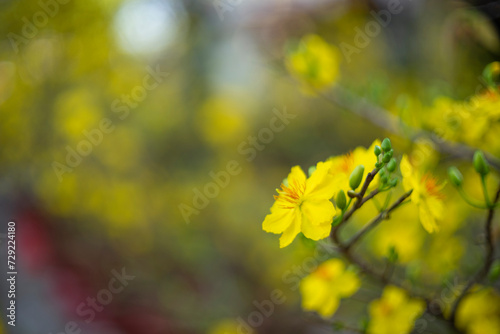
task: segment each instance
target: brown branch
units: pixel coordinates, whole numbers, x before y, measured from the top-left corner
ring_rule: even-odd
[[[456,314],[459,306],[467,294],[474,284],[481,282],[488,274],[494,261],[494,251],[495,253],[494,242],[492,232],[492,226],[495,208],[494,205],[498,202],[500,195],[500,186],[497,191],[494,199],[493,204],[488,210],[485,227],[486,245],[486,253],[485,262],[481,269],[477,272],[475,276],[468,282],[463,290],[456,300],[452,308],[450,319],[455,324]]]
[[[336,239],[341,226],[343,226],[356,210],[358,210],[368,199],[364,200],[364,196],[370,184],[373,180],[378,171],[376,168],[369,172],[366,177],[360,192],[358,193],[356,201],[353,206],[343,217],[341,222],[337,226],[333,228],[332,232]],[[373,190],[373,192],[369,194],[370,199],[374,197],[378,192],[378,190],[375,194]]]
[[[410,190],[404,194],[387,209],[383,211],[378,215],[370,222],[363,227],[353,238],[343,246],[348,249],[350,248],[358,241],[368,232],[378,225],[381,222],[389,217],[389,213],[394,210],[402,204],[411,194],[413,190]]]
[[[369,102],[367,100],[340,86],[334,88],[333,96],[328,96],[318,93],[322,97],[329,102],[343,109],[350,111],[383,129],[394,134],[404,136],[402,129],[410,132],[410,139],[413,141],[421,137],[429,138],[440,152],[448,154],[453,157],[465,160],[472,160],[473,154],[477,149],[464,144],[449,142],[443,138],[431,132],[414,128],[403,122],[400,118],[395,116],[385,109]],[[500,170],[500,159],[489,154],[485,154],[487,160],[494,169]]]

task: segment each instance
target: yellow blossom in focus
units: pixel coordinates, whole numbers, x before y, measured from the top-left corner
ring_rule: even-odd
[[[500,296],[492,288],[484,288],[466,296],[460,304],[456,316],[456,323],[457,327],[463,330],[468,334],[496,334],[500,333]]]
[[[439,230],[437,222],[442,219],[444,211],[444,196],[441,191],[445,184],[438,184],[437,179],[428,173],[423,174],[411,164],[407,156],[403,155],[400,167],[403,178],[403,186],[406,191],[413,190],[411,197],[411,201],[418,207],[420,221],[425,230],[430,233],[436,232]]]
[[[334,177],[337,190],[342,190],[346,191],[350,189],[349,182],[349,178],[355,167],[362,165],[366,168],[363,176],[363,180],[368,172],[369,172],[374,168],[377,158],[374,153],[374,147],[381,144],[379,140],[375,140],[369,148],[367,149],[361,146],[344,155],[332,157],[327,161],[331,162],[330,174]],[[378,184],[378,173],[376,177],[372,182],[372,186]]]
[[[370,320],[367,332],[369,334],[401,334],[410,333],[414,325],[415,320],[425,311],[425,304],[423,301],[409,298],[405,291],[395,286],[387,286],[384,290],[381,298],[370,303],[369,310]]]
[[[339,78],[339,71],[340,53],[335,46],[330,45],[317,35],[309,35],[302,38],[299,46],[297,50],[287,56],[286,65],[290,73],[300,81],[315,89],[322,89],[334,83]]]
[[[346,298],[352,296],[360,288],[360,280],[354,272],[346,270],[344,263],[338,259],[330,259],[322,264],[313,272],[302,280],[300,285],[300,289],[302,297],[302,306],[304,310],[313,311],[317,311],[322,317],[330,317],[335,313],[339,306],[341,298]]]
[[[267,215],[262,226],[264,231],[277,234],[283,233],[280,239],[280,248],[287,246],[294,240],[297,234],[301,232],[308,238],[314,240],[319,240],[327,237],[330,233],[332,220],[336,212],[334,205],[330,200],[333,196],[333,178],[328,174],[331,164],[330,162],[319,162],[315,171],[308,179],[302,170],[299,166],[293,167],[287,179],[287,185],[282,184],[280,189],[276,189],[279,195],[275,196],[275,202],[271,208],[271,214]]]

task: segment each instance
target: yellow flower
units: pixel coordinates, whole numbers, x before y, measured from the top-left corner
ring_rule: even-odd
[[[464,298],[457,311],[456,322],[457,327],[464,330],[468,334],[495,334],[500,333],[500,296],[491,288],[484,288],[472,293]]]
[[[401,334],[410,333],[414,325],[415,320],[425,311],[425,304],[423,301],[409,298],[405,291],[395,286],[387,286],[384,290],[381,298],[370,303],[369,309],[370,319],[367,334]]]
[[[398,255],[398,263],[407,263],[417,258],[421,254],[426,234],[422,229],[418,220],[416,212],[417,209],[413,206],[404,205],[391,213],[391,218],[380,225],[373,231],[370,237],[371,244],[374,254],[383,257],[388,255],[388,251],[393,247],[396,251]],[[370,215],[362,214],[365,218],[361,220],[365,222],[378,214],[378,210],[372,205],[369,211]],[[370,205],[364,208],[366,212]]]
[[[302,297],[302,306],[304,310],[313,311],[317,311],[322,317],[329,317],[333,315],[339,307],[340,299],[350,297],[359,289],[360,285],[359,279],[355,273],[350,271],[346,271],[344,263],[338,259],[330,259],[322,264],[313,272],[302,280],[300,285],[300,289]]]
[[[339,73],[340,51],[334,46],[330,45],[317,35],[309,35],[302,38],[300,45],[297,50],[287,56],[286,65],[290,73],[299,80],[306,83],[311,87],[317,89],[322,89],[332,84],[338,79]]]
[[[407,156],[403,155],[400,167],[403,178],[403,186],[406,191],[413,189],[411,200],[418,208],[420,221],[426,231],[430,233],[438,231],[437,221],[442,219],[444,211],[444,204],[443,202],[444,196],[441,191],[445,184],[443,183],[439,185],[436,178],[429,173],[423,174],[411,164]]]
[[[342,190],[346,191],[350,189],[349,182],[349,178],[355,167],[362,164],[365,168],[362,184],[367,173],[373,169],[377,160],[377,158],[374,153],[374,147],[381,144],[379,140],[375,140],[370,147],[371,148],[357,147],[355,150],[344,155],[333,157],[328,160],[331,164],[330,173],[335,179],[335,186],[337,190]],[[378,173],[376,179],[372,181],[372,185],[376,185],[378,182]]]
[[[208,334],[237,334],[241,332],[241,329],[238,327],[241,326],[236,320],[230,319],[227,319],[220,321],[217,323],[209,330]],[[254,331],[249,332],[250,329],[247,325],[246,329],[248,334],[254,333]]]
[[[293,167],[287,179],[288,185],[281,184],[281,189],[276,189],[279,195],[275,197],[275,202],[271,208],[271,214],[267,215],[262,226],[264,231],[277,234],[283,233],[280,239],[280,248],[286,247],[293,241],[298,233],[302,232],[308,239],[319,240],[329,236],[331,228],[331,223],[336,212],[335,208],[330,200],[334,195],[333,179],[328,173],[331,163],[320,162],[311,176],[308,179],[302,170],[299,166]]]

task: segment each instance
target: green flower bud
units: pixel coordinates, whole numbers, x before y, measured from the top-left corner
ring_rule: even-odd
[[[313,174],[316,169],[316,166],[312,166],[310,167],[309,167],[308,171],[309,177]]]
[[[385,152],[387,152],[391,150],[392,148],[391,142],[389,138],[386,138],[382,141],[381,146],[382,150]]]
[[[364,166],[362,165],[360,165],[356,167],[355,168],[351,174],[349,180],[349,184],[352,190],[356,189],[359,186],[362,180],[364,172]]]
[[[386,169],[381,169],[379,172],[379,174],[381,177],[387,174],[388,173]]]
[[[346,196],[343,190],[340,190],[336,197],[336,201],[335,199],[336,204],[339,209],[344,210],[346,206],[347,203]]]
[[[392,159],[394,152],[394,150],[392,149],[388,152],[386,153],[389,154]]]
[[[490,271],[488,275],[489,280],[492,282],[493,282],[497,281],[500,276],[500,261],[498,260],[496,260],[492,265]]]
[[[459,187],[462,185],[463,181],[463,177],[461,173],[456,167],[453,166],[448,169],[448,175],[452,184],[457,187]]]
[[[391,180],[390,180],[389,184],[391,187],[395,187],[397,185],[398,181],[398,180],[399,179],[395,178]]]
[[[378,156],[382,153],[382,150],[380,146],[376,145],[374,149],[374,153],[377,157]]]
[[[382,175],[380,179],[383,184],[386,184],[387,183],[389,179],[387,175]]]
[[[473,164],[476,171],[478,173],[483,176],[488,174],[489,172],[489,165],[485,158],[484,154],[480,151],[476,151],[474,154],[473,160]]]
[[[388,153],[385,153],[382,159],[382,160],[384,163],[388,163],[391,159],[392,157],[393,156]]]
[[[395,263],[398,259],[399,256],[397,251],[395,247],[393,246],[391,246],[388,251],[388,261],[392,263]]]
[[[396,170],[397,164],[396,160],[393,158],[388,162],[387,166],[387,170],[390,172],[394,172]]]
[[[376,162],[375,165],[376,168],[380,169],[382,167],[382,163],[378,162]]]

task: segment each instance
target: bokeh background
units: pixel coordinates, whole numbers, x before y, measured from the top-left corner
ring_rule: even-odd
[[[0,216],[2,227],[9,221],[17,222],[18,306],[16,329],[6,325],[4,315],[2,333],[60,333],[73,320],[84,333],[109,334],[176,333],[224,333],[223,324],[248,317],[276,288],[284,292],[285,298],[254,332],[263,333],[329,333],[332,328],[300,310],[300,294],[282,277],[314,252],[313,245],[299,238],[287,249],[279,249],[277,236],[263,232],[260,225],[272,204],[275,190],[294,164],[306,168],[330,156],[344,153],[359,145],[367,146],[390,133],[304,89],[287,71],[283,59],[303,35],[316,34],[335,46],[343,42],[353,45],[357,30],[374,18],[370,13],[387,7],[387,1],[337,0],[252,0],[230,1],[121,0],[0,1],[0,6]],[[499,58],[498,3],[491,1],[401,1],[404,8],[367,46],[340,63],[340,81],[343,86],[398,115],[403,108],[415,118],[439,96],[465,100],[484,86],[480,76],[485,65]],[[481,248],[466,245],[458,231],[463,221],[458,203],[450,227],[432,251],[448,254],[442,263],[434,263],[431,254],[425,262],[436,273],[427,277],[427,282],[440,282],[450,267],[457,266],[463,254],[481,254]],[[136,277],[89,323],[76,310],[78,305],[107,287],[115,269]],[[194,208],[193,197],[212,181],[211,172],[225,171],[229,161],[237,161],[239,170],[207,205],[184,218],[183,204]],[[401,260],[409,263],[424,246],[424,233],[418,225],[408,232],[393,224],[391,232],[396,234]],[[276,110],[295,116],[267,143],[258,143],[251,159],[242,151],[276,115]],[[82,146],[87,134],[101,128],[103,120],[110,129],[94,146],[71,167],[67,161],[68,152]],[[343,305],[338,318],[365,317],[367,300],[354,300]],[[370,255],[382,259],[388,247],[387,232],[372,236]],[[395,136],[396,150],[410,152],[415,143]],[[5,305],[6,283],[1,279],[2,309]],[[5,233],[0,241],[5,256]],[[158,73],[156,85],[150,72]],[[408,238],[418,241],[410,248]]]

